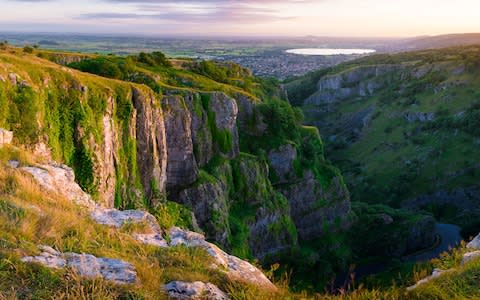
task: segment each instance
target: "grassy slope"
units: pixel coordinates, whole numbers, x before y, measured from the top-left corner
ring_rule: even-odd
[[[97,224],[90,220],[87,212],[72,204],[66,199],[54,194],[43,192],[29,176],[6,166],[9,159],[19,159],[24,165],[35,164],[36,158],[25,152],[11,147],[0,148],[0,299],[15,295],[20,298],[26,297],[36,299],[59,298],[76,299],[84,297],[102,299],[130,298],[137,299],[161,299],[166,298],[160,290],[163,284],[172,280],[201,281],[213,283],[232,294],[232,298],[242,299],[246,294],[249,298],[256,297],[268,299],[275,296],[260,291],[253,287],[230,281],[224,274],[210,267],[212,262],[210,257],[203,249],[179,247],[165,249],[143,245],[133,239],[129,233],[133,230],[142,231],[141,225],[134,228],[126,226],[118,230]],[[101,257],[118,258],[133,263],[138,273],[140,285],[117,286],[101,280],[88,280],[80,278],[70,271],[53,271],[40,266],[21,263],[19,257],[38,253],[36,246],[40,244],[50,245],[61,251],[67,252],[88,253]]]
[[[49,299],[77,299],[81,298],[96,299],[167,299],[160,291],[162,284],[171,280],[201,280],[211,282],[230,293],[232,299],[323,299],[327,300],[358,299],[472,299],[480,295],[477,283],[480,267],[480,261],[475,261],[463,267],[458,266],[461,250],[435,263],[439,266],[448,267],[456,267],[455,271],[419,288],[415,292],[406,294],[402,288],[394,287],[382,290],[369,290],[361,287],[342,296],[310,295],[305,293],[293,294],[283,289],[277,295],[267,294],[252,287],[229,281],[223,274],[210,268],[210,257],[200,249],[177,247],[169,249],[162,249],[139,244],[128,233],[133,229],[126,226],[118,230],[96,224],[88,218],[87,213],[57,195],[43,192],[29,176],[7,167],[6,162],[11,159],[16,159],[27,165],[37,162],[36,158],[25,152],[9,147],[0,148],[0,299]],[[135,265],[141,284],[120,286],[99,279],[91,280],[81,278],[69,270],[52,270],[36,265],[22,263],[19,258],[24,255],[37,254],[37,244],[48,244],[62,251],[86,252],[99,256],[123,259]],[[141,230],[140,226],[134,230]]]
[[[435,112],[438,120],[441,115],[451,118],[460,112],[469,111],[472,105],[480,100],[480,72],[478,67],[480,47],[468,47],[405,53],[393,55],[376,55],[340,65],[323,73],[330,74],[338,74],[360,66],[384,64],[400,64],[411,65],[406,69],[411,70],[432,64],[445,66],[441,71],[421,79],[409,78],[405,80],[396,80],[377,91],[371,96],[359,99],[348,99],[340,102],[333,112],[322,114],[311,113],[312,107],[304,107],[308,123],[320,119],[326,120],[329,125],[319,129],[324,136],[337,135],[337,142],[326,142],[327,155],[340,166],[346,177],[353,199],[374,203],[388,203],[396,206],[399,201],[434,192],[440,188],[451,189],[478,185],[480,173],[477,163],[480,158],[477,144],[479,137],[466,129],[464,124],[457,126],[440,126],[433,128],[426,128],[418,122],[410,123],[404,118],[405,112]],[[348,139],[347,134],[337,127],[339,120],[369,107],[373,107],[372,120],[357,142],[348,148],[342,143],[342,139]],[[307,85],[312,90],[312,78],[320,79],[319,72],[297,79],[287,84],[295,96],[300,95],[297,86]],[[454,70],[460,67],[465,67],[465,72],[456,75]],[[449,87],[435,92],[435,88],[442,85]]]

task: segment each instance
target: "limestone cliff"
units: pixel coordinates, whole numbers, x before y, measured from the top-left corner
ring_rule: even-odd
[[[73,168],[79,185],[104,207],[125,209],[143,207],[155,211],[164,204],[167,199],[181,204],[192,211],[198,224],[208,239],[243,256],[261,258],[287,250],[297,244],[299,238],[308,239],[320,236],[325,229],[335,223],[339,226],[345,225],[349,210],[349,197],[339,173],[330,174],[322,152],[309,151],[311,145],[321,144],[319,135],[304,135],[299,119],[293,119],[290,130],[299,138],[271,137],[274,122],[264,107],[279,105],[291,109],[287,102],[280,100],[261,100],[233,87],[234,91],[205,91],[168,86],[154,92],[151,88],[160,86],[160,81],[143,85],[109,79],[68,69],[36,57],[0,53],[0,126],[14,131],[14,143],[30,149],[44,149],[46,158],[61,161]],[[255,144],[259,139],[267,143],[271,138],[280,144],[293,143],[287,154],[282,152],[285,147],[280,147],[277,154],[264,145],[256,148]],[[308,155],[321,162],[301,174],[294,170],[294,159],[308,165]]]

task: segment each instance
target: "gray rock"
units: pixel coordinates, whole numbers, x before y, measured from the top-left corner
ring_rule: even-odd
[[[165,242],[161,236],[161,230],[155,218],[147,212],[135,210],[120,211],[116,209],[104,208],[94,203],[89,195],[82,191],[78,184],[74,180],[74,175],[72,170],[66,166],[54,163],[39,166],[21,167],[20,170],[31,174],[41,187],[61,195],[72,201],[89,209],[92,219],[98,223],[110,226],[119,227],[129,222],[136,223],[144,222],[150,226],[153,233],[149,234],[137,234],[132,236],[143,243],[161,247],[166,247]],[[130,283],[135,282],[136,276],[132,266],[119,260],[96,258],[87,254],[61,254],[50,248],[46,249],[40,256],[24,257],[25,262],[38,262],[51,267],[71,266],[85,276],[95,276],[100,275],[107,279],[119,282]],[[189,247],[200,247],[206,250],[215,260],[215,265],[222,270],[226,270],[227,275],[234,280],[244,281],[274,290],[276,288],[261,271],[247,262],[226,253],[215,245],[205,241],[205,237],[198,233],[187,231],[177,228],[171,228],[170,233],[171,241],[170,246],[185,245]]]
[[[4,145],[7,145],[12,143],[13,137],[13,132],[11,131],[5,130],[7,129],[0,128],[0,147]]]
[[[235,96],[239,109],[239,113],[237,117],[238,121],[239,129],[243,131],[248,132],[250,135],[259,137],[263,136],[268,128],[268,125],[264,121],[264,117],[260,114],[256,113],[256,109],[255,100],[243,94],[238,94]]]
[[[165,120],[168,160],[167,165],[167,188],[170,190],[177,190],[193,183],[197,179],[199,171],[193,150],[193,144],[191,128],[192,124],[192,119],[183,98],[178,96],[167,96],[162,99],[162,103],[165,108],[164,116]]]
[[[333,226],[337,220],[341,219],[340,226],[347,226],[347,217],[350,211],[350,199],[348,191],[342,183],[340,178],[333,178],[328,188],[323,188],[317,180],[311,171],[306,171],[304,177],[288,185],[285,185],[279,188],[280,192],[286,197],[290,205],[292,218],[297,228],[299,238],[307,240],[321,237],[324,233],[326,226]]]
[[[166,191],[167,177],[167,145],[166,126],[163,112],[159,106],[158,101],[153,94],[147,94],[135,88],[133,90],[132,101],[135,108],[134,116],[131,121],[130,129],[130,136],[136,140],[137,150],[136,156],[141,180],[146,195],[151,198],[156,192],[164,193]],[[153,181],[155,184],[155,192],[152,185]]]
[[[434,279],[439,277],[446,272],[449,272],[447,271],[438,269],[434,269],[431,275],[421,280],[420,280],[414,285],[407,288],[407,291],[411,291],[415,289],[419,286],[428,282],[429,282]]]
[[[237,126],[238,107],[236,101],[223,93],[216,92],[211,94],[211,98],[209,103],[209,107],[215,115],[215,124],[218,129],[228,131],[232,137],[232,148],[229,153],[226,153],[228,157],[232,159],[236,157],[239,153],[238,133]]]
[[[115,199],[115,189],[117,181],[115,165],[116,149],[118,146],[118,139],[115,127],[113,114],[114,108],[114,99],[109,96],[106,102],[107,106],[104,116],[102,118],[103,131],[102,134],[103,138],[99,146],[100,147],[93,147],[97,150],[94,151],[96,158],[94,161],[94,173],[98,190],[98,197],[106,207],[113,207]]]
[[[210,283],[204,283],[199,281],[193,282],[173,281],[164,286],[164,288],[170,298],[183,300],[190,299],[195,299],[220,300],[224,300],[228,299],[227,294],[222,291],[216,286]]]
[[[52,162],[52,163],[36,166],[21,167],[20,170],[31,174],[40,186],[48,191],[59,194],[79,205],[84,206],[88,208],[93,209],[98,205],[92,200],[91,196],[84,192],[76,182],[73,170],[65,165],[59,164]]]
[[[50,268],[60,269],[66,267],[66,260],[62,257],[61,253],[48,246],[40,246],[41,253],[37,256],[28,256],[21,259],[23,262],[30,263],[37,263],[41,264]]]
[[[199,225],[207,234],[207,238],[216,242],[223,246],[228,246],[228,234],[230,230],[228,220],[228,204],[229,200],[227,187],[219,179],[212,182],[199,183],[189,188],[183,190],[179,193],[176,201],[184,205],[192,210]]]
[[[254,220],[248,222],[249,236],[248,241],[249,247],[253,256],[261,261],[265,259],[268,255],[274,256],[291,248],[298,244],[298,241],[296,237],[288,226],[294,222],[290,218],[290,210],[287,208],[283,209],[277,208],[274,209],[262,207],[258,209]],[[275,227],[275,231],[271,229]],[[285,222],[292,222],[289,224]]]
[[[168,247],[168,245],[167,241],[163,238],[161,234],[155,233],[151,233],[153,234],[134,234],[133,237],[141,243],[153,246],[164,248]]]
[[[117,283],[128,284],[136,283],[137,279],[137,275],[134,266],[122,260],[107,258],[98,258],[92,255],[86,254],[67,253],[65,254],[67,265],[75,270],[82,276],[94,278],[97,277],[101,277],[107,280],[113,281]]]
[[[191,124],[192,138],[194,145],[195,153],[195,157],[197,164],[201,167],[205,166],[210,160],[214,156],[213,148],[212,135],[208,121],[208,113],[204,110],[200,94],[194,94],[192,95],[188,95],[184,98],[189,110],[192,119]]]
[[[23,257],[21,260],[27,263],[38,263],[50,268],[54,268],[58,269],[66,267],[70,267],[74,270],[81,276],[92,278],[101,277],[107,280],[113,281],[117,283],[135,283],[137,280],[137,275],[134,267],[130,264],[121,260],[108,258],[98,258],[89,254],[63,253],[59,252],[48,246],[41,246],[39,247],[42,251],[40,255]]]
[[[244,184],[237,188],[237,193],[241,194],[243,200],[246,204],[257,208],[255,214],[254,218],[249,218],[246,224],[249,230],[248,240],[248,244],[252,254],[258,259],[262,260],[268,255],[274,255],[296,245],[297,243],[297,238],[294,232],[295,229],[290,217],[290,208],[287,200],[279,193],[275,191],[269,179],[269,169],[267,164],[263,161],[257,158],[246,155],[241,155],[231,164],[235,167],[237,175],[236,179]],[[291,169],[286,172],[290,173]]]
[[[465,264],[469,262],[478,258],[480,258],[480,250],[472,252],[465,253],[463,256],[462,263],[463,264]]]
[[[467,248],[480,250],[480,234],[476,236],[472,241],[467,244]]]
[[[297,152],[295,147],[291,144],[287,144],[279,147],[279,149],[270,151],[268,155],[269,164],[270,166],[278,177],[280,182],[285,181],[292,177],[291,174],[293,170],[293,163],[297,158]]]
[[[375,66],[361,66],[350,69],[337,74],[325,76],[317,83],[318,91],[305,100],[305,105],[322,105],[335,103],[350,98],[360,98],[368,96],[372,94],[377,90],[386,84],[384,75],[392,72],[396,70],[401,70],[406,67],[402,65],[377,65]]]
[[[215,264],[220,270],[224,270],[229,277],[233,280],[237,280],[260,286],[267,289],[273,290],[277,289],[265,275],[260,270],[249,263],[234,256],[228,254],[215,245],[207,242],[202,235],[194,232],[183,230],[174,226],[170,231],[171,246],[184,245],[188,247],[199,247],[204,249],[214,258]]]
[[[15,160],[9,160],[7,163],[8,166],[14,169],[18,168],[20,166],[20,162]]]
[[[160,232],[161,230],[154,216],[147,212],[138,210],[128,210],[122,211],[115,209],[109,209],[98,207],[91,211],[91,216],[94,221],[99,224],[116,227],[119,228],[128,223],[144,223],[150,226],[152,230],[156,232]]]

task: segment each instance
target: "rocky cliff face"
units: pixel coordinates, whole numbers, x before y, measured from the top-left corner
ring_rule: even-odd
[[[335,176],[327,183],[323,185],[315,176],[311,170],[307,170],[300,174],[294,170],[294,163],[297,158],[297,150],[291,145],[283,145],[279,149],[271,151],[268,156],[270,165],[275,173],[278,177],[278,189],[288,200],[291,207],[291,214],[298,231],[299,237],[306,240],[315,238],[321,236],[325,231],[329,231],[335,227],[340,228],[347,225],[350,208],[349,194],[341,176]]]
[[[286,145],[266,156],[240,153],[241,144],[253,143],[250,139],[241,139],[238,131],[263,139],[269,125],[255,101],[242,93],[234,94],[236,98],[221,92],[203,92],[170,88],[161,95],[144,86],[92,76],[44,62],[45,66],[34,73],[20,64],[2,65],[0,73],[15,74],[15,81],[0,81],[0,103],[6,103],[10,110],[0,111],[0,125],[15,130],[15,143],[34,148],[44,144],[52,159],[64,162],[73,167],[78,182],[83,189],[92,194],[94,199],[105,207],[130,208],[146,207],[154,210],[166,199],[180,203],[191,210],[208,239],[244,255],[262,258],[286,250],[298,243],[297,228],[301,239],[321,236],[325,224],[342,223],[349,211],[349,197],[339,177],[323,184],[309,171],[300,176],[294,175],[294,161],[300,157],[295,147]],[[272,186],[270,172],[281,179]],[[9,124],[11,118],[17,119],[19,124]],[[317,203],[319,199],[326,200],[321,206]]]
[[[350,69],[337,74],[325,76],[317,83],[318,91],[309,97],[305,102],[306,105],[316,105],[332,103],[354,97],[365,97],[370,96],[376,91],[392,80],[391,75],[405,68],[407,66],[399,65],[375,65],[371,66],[361,66]],[[388,74],[390,76],[384,76]]]
[[[293,94],[296,86],[302,87],[314,78],[316,82],[316,91],[305,99],[304,111],[306,122],[317,127],[325,140],[330,159],[341,168],[354,201],[389,204],[394,207],[429,211],[439,220],[445,223],[454,223],[475,228],[479,212],[475,202],[479,179],[478,150],[479,131],[473,128],[478,128],[478,72],[472,62],[476,60],[477,46],[375,56],[340,65],[315,77],[307,77],[303,80],[298,80],[290,85]]]

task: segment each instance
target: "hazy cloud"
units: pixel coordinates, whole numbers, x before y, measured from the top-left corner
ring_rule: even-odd
[[[163,22],[184,24],[207,23],[211,24],[232,23],[263,23],[294,18],[294,16],[286,16],[275,9],[262,6],[263,4],[284,3],[301,3],[310,2],[310,0],[266,0],[260,1],[246,0],[240,1],[232,0],[228,1],[222,0],[184,0],[180,1],[164,0],[157,1],[153,0],[102,0],[107,2],[121,4],[133,4],[134,11],[126,13],[120,12],[102,12],[84,13],[77,16],[79,19],[116,20],[125,19],[152,20]]]

